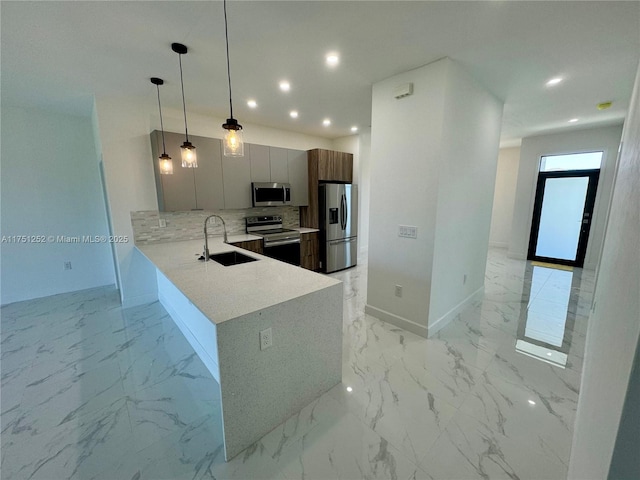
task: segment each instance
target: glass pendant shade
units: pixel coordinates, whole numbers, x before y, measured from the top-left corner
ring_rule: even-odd
[[[161,129],[162,137],[162,141],[163,153],[159,157],[159,170],[161,175],[173,175],[173,164],[172,160],[170,156],[166,154],[166,147],[165,143],[164,130],[160,97],[159,86],[164,84],[164,81],[160,78],[156,77],[152,77],[150,80],[152,84],[156,85]]]
[[[187,168],[198,168],[197,160],[196,147],[186,140],[181,146],[182,167]]]
[[[164,152],[159,158],[159,164],[160,174],[167,175],[173,175],[173,162],[171,158]]]
[[[224,132],[223,142],[224,152],[224,156],[244,156],[244,147],[243,134],[241,129],[236,130],[230,129],[229,130],[225,129]]]
[[[229,98],[230,116],[222,126],[224,130],[223,143],[223,155],[229,157],[240,157],[244,156],[244,144],[242,131],[242,127],[233,116],[232,96],[229,54],[229,47],[226,2],[226,0],[223,1],[224,11],[225,37],[226,43],[226,53],[229,93]]]

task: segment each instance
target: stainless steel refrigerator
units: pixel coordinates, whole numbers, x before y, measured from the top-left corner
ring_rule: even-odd
[[[358,217],[357,186],[349,184],[324,183],[319,186],[320,230],[320,256],[323,271],[328,273],[355,266],[357,262],[357,227]]]

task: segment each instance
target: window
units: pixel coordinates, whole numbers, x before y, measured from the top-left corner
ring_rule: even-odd
[[[541,157],[540,166],[540,172],[562,171],[575,170],[581,170],[600,169],[603,152],[593,152],[561,155],[545,156]]]

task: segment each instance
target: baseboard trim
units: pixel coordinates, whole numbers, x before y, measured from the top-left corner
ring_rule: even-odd
[[[427,328],[412,321],[378,308],[372,306],[366,303],[364,312],[381,320],[413,333],[422,337],[427,338]]]
[[[439,331],[447,325],[460,313],[476,301],[482,300],[484,293],[484,285],[478,289],[451,309],[449,311],[429,325],[428,330],[428,336],[432,337]]]

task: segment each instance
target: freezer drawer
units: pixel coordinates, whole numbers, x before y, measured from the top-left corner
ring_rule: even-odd
[[[326,253],[324,269],[328,273],[354,266],[357,264],[357,237],[351,237],[345,239],[329,241],[325,243]]]

